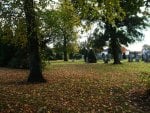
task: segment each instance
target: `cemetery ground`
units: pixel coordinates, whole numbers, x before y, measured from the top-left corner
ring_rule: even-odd
[[[105,64],[101,62],[94,64],[90,64],[82,62],[73,62],[65,63],[61,61],[49,63],[44,72],[44,76],[47,80],[47,83],[35,84],[29,84],[24,81],[27,79],[28,74],[27,70],[16,69],[0,68],[0,113],[150,113],[150,98],[147,90],[150,86],[150,63],[136,62],[129,63],[125,61],[122,65]]]

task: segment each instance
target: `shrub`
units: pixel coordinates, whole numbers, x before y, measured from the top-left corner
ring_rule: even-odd
[[[8,63],[8,67],[15,68],[20,68],[25,69],[29,68],[29,63],[26,49],[25,48],[23,49],[18,49],[15,53],[15,54]]]
[[[82,58],[82,55],[78,53],[77,52],[74,56],[74,59],[78,60]]]
[[[15,50],[14,46],[6,44],[0,43],[0,66],[5,67],[6,67],[14,55],[15,54]]]

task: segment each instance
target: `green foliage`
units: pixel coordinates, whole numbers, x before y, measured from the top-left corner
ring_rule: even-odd
[[[26,31],[26,27],[25,18],[19,18],[17,23],[16,26],[14,40],[13,38],[12,43],[16,45],[16,46],[20,46],[21,48],[25,48],[27,45],[27,40]]]
[[[63,52],[56,52],[56,57],[55,55],[56,58],[54,59],[59,60],[63,60],[64,56],[63,58]]]
[[[42,52],[43,58],[43,60],[47,60],[45,61],[50,60],[55,60],[55,57],[54,50],[46,46],[43,50]]]
[[[125,10],[126,14],[126,16],[123,20],[123,21],[118,22],[117,20],[116,24],[117,23],[118,30],[119,28],[118,32],[115,33],[119,34],[117,35],[124,38],[119,38],[120,43],[122,44],[129,45],[127,44],[132,43],[136,41],[141,41],[143,36],[143,33],[142,35],[141,30],[145,29],[148,25],[148,20],[147,16],[143,15],[141,16],[137,15],[142,13],[141,7],[144,7],[144,0],[138,1],[140,0],[132,0],[134,1],[127,0],[126,3],[127,4],[129,5],[125,5],[125,1],[122,1],[121,3],[121,7]],[[125,29],[122,28],[125,27]]]
[[[29,68],[29,62],[26,48],[21,48],[23,49],[19,48],[16,48],[15,52],[13,56],[9,62],[8,63],[8,67],[16,68],[27,69]]]
[[[112,53],[114,57],[114,63],[116,62],[120,63],[119,59],[120,47],[121,44],[128,46],[128,45],[137,41],[139,41],[143,40],[143,35],[142,30],[149,26],[148,19],[148,15],[143,15],[143,10],[142,12],[141,7],[144,7],[144,0],[124,0],[120,0],[120,6],[125,13],[126,13],[125,17],[121,19],[122,20],[116,18],[115,21],[115,26],[111,24],[110,23],[109,21],[104,19],[103,21],[98,20],[98,25],[93,34],[92,34],[89,42],[92,47],[97,49],[98,48],[100,49],[105,45],[106,41],[109,41],[109,45],[112,51]],[[138,15],[140,14],[141,16]]]
[[[20,48],[13,45],[12,44],[0,43],[0,66],[4,67],[19,68],[26,68],[30,67],[27,65],[29,65],[28,63],[27,52],[26,48]]]
[[[14,54],[15,50],[13,46],[12,45],[8,45],[1,43],[0,44],[0,66],[7,66],[8,65],[8,61],[9,63]]]
[[[89,36],[88,41],[88,47],[94,48],[95,50],[99,51],[103,50],[103,46],[107,45],[106,44],[106,41],[109,40],[105,38],[107,37],[103,37],[105,36],[101,33],[100,29],[95,29],[92,35]]]
[[[12,24],[5,24],[2,26],[1,24],[1,28],[0,45],[0,66],[4,67],[19,68],[27,68],[29,67],[27,55],[26,41],[27,39],[25,33],[25,27],[24,22],[19,19],[18,22],[20,23],[16,25],[16,29],[14,30],[12,26],[10,25]]]
[[[2,34],[1,41],[5,43],[9,43],[13,41],[10,41],[14,38],[13,31],[11,25],[7,24],[5,24],[2,28]]]
[[[1,7],[2,10],[1,11],[2,13],[0,18],[1,26],[0,46],[0,66],[16,68],[28,68],[29,66],[27,56],[27,50],[26,46],[27,44],[26,29],[26,25],[24,20],[23,9],[22,9],[23,7],[22,0],[14,0],[16,1],[10,0],[6,0],[2,2]]]
[[[4,24],[8,24],[14,26],[13,28],[15,28],[15,26],[17,23],[19,18],[20,18],[24,17],[23,4],[22,0],[4,0],[0,3],[1,7],[1,17],[0,22]]]
[[[57,8],[55,9],[51,9],[47,10],[43,13],[43,17],[45,24],[44,28],[45,26],[47,36],[45,40],[47,40],[47,42],[53,43],[55,50],[58,54],[58,50],[60,52],[64,52],[64,59],[69,53],[78,51],[77,38],[77,36],[76,27],[80,25],[80,21],[78,16],[75,11],[73,6],[72,5],[69,0],[62,0],[64,1],[60,1],[58,5],[57,3]]]
[[[43,0],[41,1],[35,1],[34,5],[36,20],[39,26],[36,30],[38,31],[38,38],[40,46],[44,46],[48,43],[53,43],[56,51],[62,53],[65,49],[69,54],[73,52],[77,52],[78,50],[77,38],[77,34],[76,27],[80,26],[82,19],[86,23],[85,26],[88,27],[88,23],[93,22],[99,22],[99,29],[95,30],[94,34],[89,38],[90,43],[90,47],[95,48],[100,48],[94,50],[101,50],[102,46],[106,44],[105,41],[109,41],[112,35],[118,38],[119,43],[127,45],[136,41],[136,40],[141,41],[143,36],[140,30],[147,26],[145,21],[147,16],[145,11],[143,12],[139,9],[145,5],[149,6],[149,0],[131,0],[133,1],[127,0],[70,0],[62,0],[57,2],[50,0]],[[10,45],[9,44],[18,48],[26,48],[27,41],[26,30],[26,26],[23,7],[23,0],[4,0],[1,5],[2,13],[0,21],[3,28],[3,35],[2,40],[1,38],[2,43],[6,43],[6,45]],[[112,29],[107,30],[104,35],[101,33],[100,29],[107,29],[106,24],[110,25]],[[138,13],[143,14],[141,17],[137,16]],[[64,39],[66,40],[66,44],[64,44]]]
[[[124,11],[123,10],[120,6],[120,0],[106,0],[108,1],[104,0],[72,0],[73,5],[78,13],[80,15],[81,19],[86,20],[89,22],[93,21],[102,20],[103,20],[103,19],[107,21],[111,24],[114,25],[115,23],[115,19],[117,19],[122,20],[125,15]]]
[[[82,54],[76,53],[74,54],[73,55],[73,59],[80,60],[82,58]]]
[[[126,45],[127,45],[136,41],[141,41],[143,36],[141,30],[145,29],[148,25],[148,19],[146,15],[140,15],[142,16],[137,15],[142,13],[142,12],[140,8],[144,6],[144,1],[142,0],[139,1],[139,0],[121,0],[120,3],[120,5],[125,12],[126,14],[125,18],[120,21],[121,20],[116,19],[115,22],[116,27],[112,26],[108,21],[103,21],[104,23],[102,24],[105,24],[103,29],[105,29],[104,36],[105,34],[105,40],[109,40],[112,37],[117,37],[120,43]],[[96,32],[98,31],[97,29],[102,29],[101,25],[102,27],[101,20],[99,23],[99,28],[98,28],[94,31]],[[99,36],[101,36],[101,32],[100,31]],[[108,29],[107,26],[110,26]],[[96,37],[95,33],[94,36]]]

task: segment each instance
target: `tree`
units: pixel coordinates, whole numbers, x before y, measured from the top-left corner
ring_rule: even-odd
[[[59,9],[58,7],[59,13],[59,20],[60,18],[59,22],[61,25],[60,24],[60,29],[62,34],[63,40],[63,47],[64,57],[64,61],[68,61],[68,56],[67,58],[68,53],[68,49],[66,49],[70,47],[68,47],[71,43],[76,42],[77,36],[75,30],[75,26],[77,26],[81,23],[79,23],[80,21],[78,15],[76,15],[75,9],[73,7],[71,3],[67,0],[63,0],[61,3]]]
[[[34,83],[35,82],[45,82],[45,80],[42,75],[41,62],[39,51],[39,45],[38,38],[37,34],[38,36],[37,29],[38,31],[36,20],[36,14],[34,10],[34,5],[33,0],[24,0],[24,9],[26,18],[27,32],[27,40],[29,52],[29,63],[30,61],[29,65],[30,73],[28,78],[28,82]]]
[[[3,34],[0,38],[1,38],[0,46],[1,44],[0,52],[1,66],[15,68],[28,68],[27,52],[26,43],[27,38],[26,35],[26,26],[24,16],[23,8],[23,4],[22,0],[4,0],[6,1],[2,1],[0,5],[1,5],[1,9],[0,14],[1,12],[0,21],[2,24],[1,23],[2,33]]]
[[[22,18],[18,18],[18,22],[16,22],[16,27],[14,31],[14,37],[10,39],[9,43],[10,43],[14,46],[15,50],[14,55],[9,64],[10,67],[17,68],[24,68],[28,69],[29,67],[28,55],[27,48],[27,40],[26,31],[26,27],[25,18],[24,17]]]
[[[120,1],[122,0],[116,0],[114,1],[110,0],[106,1],[96,0],[72,0],[72,2],[77,11],[81,18],[82,19],[87,23],[99,22],[100,24],[98,25],[101,25],[102,21],[104,21],[108,23],[113,26],[115,26],[115,21],[118,20],[122,20],[124,18],[125,14],[123,10],[120,6]],[[90,44],[91,42],[90,46],[99,46],[101,50],[102,47],[105,43],[106,39],[102,39],[104,38],[99,31],[100,30],[97,30],[94,35],[95,38],[94,39],[90,39],[94,37],[93,36],[89,38]],[[118,46],[114,46],[114,44],[111,45],[115,47],[117,47]],[[110,41],[113,42],[114,42],[114,40]],[[116,50],[114,53],[116,54]],[[92,41],[93,40],[95,41]],[[99,43],[101,44],[98,44]]]
[[[54,34],[55,37],[51,36],[50,37],[52,38],[54,47],[55,48],[60,50],[63,51],[64,57],[64,61],[68,61],[68,55],[70,48],[74,49],[77,47],[75,47],[77,43],[76,44],[77,37],[77,33],[75,29],[76,27],[80,25],[80,21],[78,16],[75,11],[75,10],[69,0],[62,0],[61,2],[56,5],[58,5],[56,9],[50,9],[46,11],[45,10],[45,15],[46,14],[44,18],[46,26],[46,27],[51,30],[48,31],[52,32],[49,34]],[[73,46],[74,44],[74,48]]]
[[[26,37],[22,37],[24,36],[22,30],[23,32],[23,28],[21,29],[17,23],[16,27],[17,27],[15,31],[12,28],[9,24],[4,24],[4,26],[1,26],[0,35],[1,33],[0,40],[0,66],[4,67],[19,68],[28,68],[27,51],[26,47],[26,43],[22,42]],[[19,37],[17,38],[16,39],[16,35]],[[18,35],[16,34],[20,34],[21,35]],[[22,24],[23,26],[23,23]],[[18,29],[20,30],[17,30]]]
[[[16,22],[18,22],[18,20],[20,17],[24,17],[23,3],[22,0],[2,0],[2,2],[0,4],[0,16],[1,14],[0,18],[0,22],[4,24],[8,24],[11,25],[12,28],[15,29]]]
[[[116,18],[120,20],[125,16],[125,14],[121,7],[120,6],[120,0],[71,0],[74,7],[75,7],[76,11],[81,18],[83,20],[87,23],[92,22],[94,22],[98,20],[102,20],[102,19],[106,20],[111,24],[115,24],[115,20]]]
[[[120,61],[119,54],[121,54],[121,46],[119,41],[120,35],[119,36],[118,31],[117,33],[115,27],[111,27],[113,26],[109,24],[106,24],[105,27],[104,38],[108,39],[109,41],[109,43],[110,51],[113,56],[114,60],[114,64],[120,64],[121,62]],[[121,38],[123,38],[122,36]]]
[[[105,32],[104,32],[102,37],[99,38],[104,38],[104,41],[109,41],[110,43],[109,47],[110,46],[112,54],[114,58],[114,64],[120,64],[120,60],[119,57],[121,44],[126,45],[131,44],[129,43],[134,43],[136,41],[141,41],[143,36],[142,32],[140,31],[147,27],[148,26],[147,21],[147,15],[143,15],[139,16],[138,14],[142,14],[142,12],[140,8],[144,6],[144,1],[135,0],[129,1],[131,0],[121,0],[120,5],[127,15],[123,18],[125,19],[120,20],[116,19],[115,22],[115,26],[114,26],[107,21],[103,20],[103,25]],[[99,29],[101,29],[101,26],[99,26]],[[100,36],[103,33],[99,33]],[[101,22],[102,21],[98,22],[101,23]]]
[[[26,48],[27,44],[27,40],[26,29],[26,25],[25,18],[19,18],[17,22],[16,23],[16,29],[14,31],[14,37],[15,38],[11,39],[11,43],[13,43],[15,45],[20,47],[21,48]]]
[[[148,24],[147,25],[148,20],[147,16],[143,15],[142,16],[138,16],[138,14],[142,13],[142,12],[140,8],[144,6],[144,1],[140,0],[142,1],[135,0],[129,1],[131,0],[122,0],[121,3],[122,8],[123,8],[126,13],[126,14],[125,18],[121,21],[116,21],[117,28],[114,32],[113,38],[116,37],[116,43],[118,40],[118,44],[123,44],[128,46],[128,44],[133,43],[136,41],[141,41],[143,36],[142,32],[141,30],[145,29]],[[120,58],[114,58],[114,63],[118,64],[119,62],[119,60],[118,61],[116,60]],[[116,51],[116,49],[112,47],[112,50],[115,51]],[[116,54],[116,55],[114,54],[114,56],[120,56]],[[120,48],[121,47],[118,47],[118,51]],[[126,3],[129,5],[124,5]],[[115,44],[116,46],[118,45],[116,44]]]
[[[92,34],[88,37],[88,47],[89,47],[93,48],[96,52],[100,52],[104,49],[103,48],[106,44],[106,39],[105,39],[101,30],[101,29],[105,29],[103,28],[100,29],[96,28]]]

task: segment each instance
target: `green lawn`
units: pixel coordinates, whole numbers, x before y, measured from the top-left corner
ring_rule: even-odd
[[[46,113],[149,113],[150,109],[150,102],[148,101],[148,97],[146,97],[145,91],[149,88],[148,81],[150,78],[150,63],[145,63],[141,62],[137,63],[135,62],[129,63],[125,61],[122,65],[105,64],[101,62],[94,64],[89,64],[82,61],[69,62],[57,61],[53,61],[50,63],[48,63],[44,72],[44,77],[47,79],[47,83],[41,84],[28,84],[21,81],[26,80],[29,71],[25,70],[18,70],[14,69],[0,68],[0,113],[35,113],[41,111],[46,111]]]

